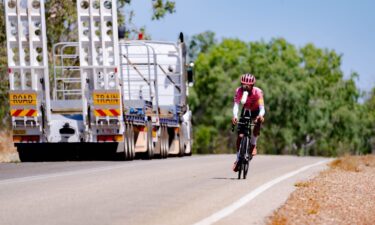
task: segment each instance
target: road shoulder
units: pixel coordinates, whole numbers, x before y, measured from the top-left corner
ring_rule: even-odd
[[[375,211],[375,156],[356,156],[340,158],[330,164],[330,169],[322,172],[316,177],[308,181],[296,183],[297,190],[291,194],[286,203],[275,212],[269,219],[268,224],[374,224],[375,220],[375,214],[371,213]]]
[[[297,188],[293,184],[302,180],[307,180],[312,178],[318,175],[322,171],[326,170],[328,168],[326,163],[316,166],[315,166],[293,176],[275,185],[259,195],[250,202],[241,208],[231,215],[221,220],[216,224],[232,224],[233,221],[236,221],[236,224],[263,224],[266,222],[266,218],[275,210],[283,204],[284,204],[290,194],[294,192]]]

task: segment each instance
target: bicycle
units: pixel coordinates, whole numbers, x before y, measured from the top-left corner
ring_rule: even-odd
[[[249,152],[250,148],[250,138],[255,124],[253,122],[251,118],[251,111],[246,109],[242,108],[241,115],[240,119],[238,123],[237,122],[238,126],[237,132],[241,135],[243,135],[240,144],[238,151],[238,159],[237,163],[238,173],[238,179],[241,179],[241,175],[242,173],[243,179],[246,179],[247,173],[248,173],[249,163],[252,159],[253,155]],[[234,132],[235,125],[233,123],[232,128],[232,132]]]

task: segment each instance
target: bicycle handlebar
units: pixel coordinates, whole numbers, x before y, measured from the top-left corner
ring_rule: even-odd
[[[241,103],[243,106],[241,112],[241,118],[240,116],[241,120],[244,116],[244,109],[245,111],[244,105],[247,100],[248,94],[247,90],[246,92],[245,90],[243,97],[242,95]],[[254,125],[254,124],[251,118],[251,111],[248,112],[250,112],[250,116],[246,116],[245,118],[250,120],[250,125]],[[236,125],[232,123],[232,131],[233,133]],[[240,120],[236,123],[239,124],[245,124],[247,123],[240,122]]]
[[[231,129],[232,131],[233,133],[236,125],[232,123],[232,129]],[[251,126],[255,126],[255,124],[251,119],[250,124]],[[241,124],[242,125],[246,124],[246,123],[238,121],[237,124]]]

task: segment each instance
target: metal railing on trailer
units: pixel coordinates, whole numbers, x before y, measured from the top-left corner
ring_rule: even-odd
[[[121,65],[121,69],[124,85],[124,98],[127,100],[133,100],[146,99],[153,102],[154,111],[164,113],[167,118],[171,117],[168,112],[172,111],[175,115],[181,105],[182,88],[185,86],[182,83],[183,67],[177,46],[173,43],[166,42],[144,41],[129,41],[124,43],[120,43]],[[158,48],[169,48],[168,52],[165,50],[157,52]],[[171,48],[175,51],[170,51]]]
[[[180,120],[182,104],[182,90],[185,84],[183,82],[184,68],[181,51],[176,44],[168,42],[146,41],[127,41],[120,44],[120,53],[121,57],[120,66],[122,74],[124,101],[129,103],[126,107],[130,107],[134,104],[145,99],[153,103],[153,110],[157,123],[154,123],[158,132],[158,136],[162,139],[158,143],[162,149],[160,151],[169,153],[183,155],[180,141],[182,137],[180,128],[181,124]]]
[[[82,98],[81,81],[80,74],[79,57],[78,42],[61,42],[53,45],[53,85],[53,100],[59,100],[80,99]]]

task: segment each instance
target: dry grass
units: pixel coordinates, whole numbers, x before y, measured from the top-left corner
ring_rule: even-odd
[[[266,223],[274,225],[298,224],[375,224],[375,191],[375,155],[367,155],[365,156],[344,156],[330,163],[328,170],[322,172],[316,177],[310,180],[296,183],[297,190],[291,194],[285,204],[278,209],[267,219]]]
[[[334,169],[339,169],[347,171],[358,172],[362,171],[365,167],[375,167],[375,155],[357,156],[351,156],[347,155],[345,156],[335,160],[329,164],[330,167]]]
[[[288,220],[285,216],[279,214],[275,214],[277,215],[274,215],[272,221],[270,221],[270,225],[286,225]]]
[[[293,185],[296,187],[305,187],[305,188],[310,186],[311,182],[307,181],[308,182],[298,182]]]
[[[2,132],[4,131],[0,132],[0,162],[15,162],[19,161],[18,156],[18,154],[15,147],[14,147],[11,134],[8,132]]]
[[[320,207],[319,203],[315,200],[311,198],[309,198],[308,202],[308,206],[309,206],[307,210],[306,211],[308,215],[318,214]]]

